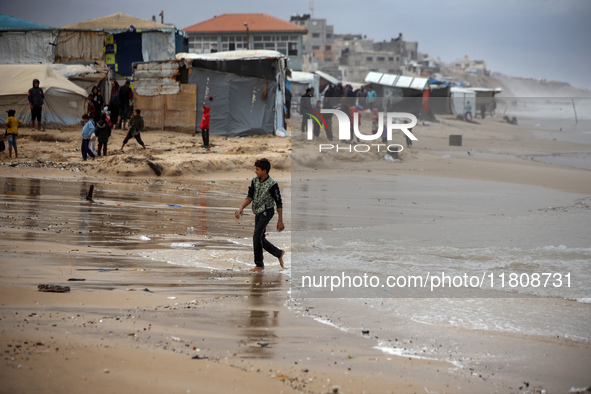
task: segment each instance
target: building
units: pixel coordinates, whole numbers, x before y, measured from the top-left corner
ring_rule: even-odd
[[[306,14],[300,15],[296,14],[290,18],[290,22],[304,28],[308,31],[308,34],[303,37],[303,50],[304,54],[313,54],[315,59],[321,65],[325,62],[330,63],[334,61],[333,43],[334,39],[334,26],[326,24],[326,19],[315,19],[311,18],[310,14]]]
[[[114,14],[62,27],[60,31],[60,37],[57,44],[59,57],[62,61],[71,60],[86,60],[95,61],[96,51],[100,51],[100,55],[106,65],[122,77],[132,77],[132,63],[165,60],[174,60],[177,52],[185,52],[187,47],[185,35],[173,25],[163,24],[121,13]]]
[[[249,13],[245,14],[224,14],[187,27],[182,30],[189,36],[189,53],[204,54],[222,51],[230,51],[247,49],[262,50],[271,50],[279,52],[287,57],[288,67],[293,70],[302,70],[303,37],[308,32],[305,28],[269,15],[261,13]]]

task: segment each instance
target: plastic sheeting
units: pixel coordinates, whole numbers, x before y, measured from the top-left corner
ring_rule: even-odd
[[[56,63],[61,63],[74,60],[92,61],[102,65],[104,62],[104,54],[103,50],[105,34],[103,31],[73,31],[61,30],[57,39],[55,58]]]
[[[71,125],[79,122],[86,109],[85,103],[86,91],[73,83],[47,65],[0,65],[0,73],[3,77],[3,83],[0,87],[0,107],[15,110],[17,118],[25,123],[29,123],[31,119],[28,98],[28,91],[32,86],[32,82],[35,78],[40,80],[40,86],[44,91],[45,98],[43,110],[42,121],[45,124]],[[6,118],[6,112],[2,111],[0,115],[0,121],[4,122]]]
[[[166,60],[175,59],[175,33],[171,31],[166,33],[160,32],[142,32],[142,53],[144,62]]]
[[[54,47],[58,34],[57,30],[41,31],[9,32],[0,33],[0,63],[9,64],[23,63],[44,64],[49,64],[54,63],[55,54]]]
[[[197,119],[196,130],[199,130],[199,125],[202,115],[202,106],[207,105],[211,108],[210,133],[218,135],[231,136],[241,136],[270,134],[274,132],[275,124],[275,114],[277,87],[277,82],[272,80],[266,81],[266,96],[263,100],[263,95],[265,88],[265,80],[257,78],[245,77],[232,74],[193,68],[192,74],[189,78],[189,83],[197,85]],[[214,98],[211,102],[208,97]]]

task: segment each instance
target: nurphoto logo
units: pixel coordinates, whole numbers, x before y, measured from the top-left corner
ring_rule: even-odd
[[[312,140],[314,135],[313,126],[315,121],[320,127],[329,128],[323,114],[335,115],[337,120],[338,128],[338,139],[344,141],[352,141],[353,137],[357,137],[359,141],[376,141],[381,139],[386,142],[392,141],[394,131],[399,130],[403,132],[410,140],[417,141],[417,139],[410,130],[417,124],[417,120],[416,116],[410,113],[394,112],[378,112],[378,126],[376,134],[364,134],[359,131],[359,113],[354,113],[352,122],[348,115],[343,111],[336,109],[321,109],[319,112],[311,108],[306,108],[305,114],[309,116],[307,120],[307,139]],[[379,152],[401,152],[404,148],[399,144],[375,143],[369,144],[361,144],[342,146],[335,144],[319,144],[319,152],[332,150],[337,151],[356,152],[361,153],[371,151],[373,147]],[[386,120],[384,128],[384,116]],[[398,123],[402,120],[405,123]]]

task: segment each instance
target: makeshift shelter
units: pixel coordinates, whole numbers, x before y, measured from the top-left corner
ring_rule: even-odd
[[[177,59],[183,59],[188,69],[188,83],[197,85],[197,112],[195,130],[199,130],[199,124],[202,114],[202,106],[207,105],[211,108],[210,133],[219,135],[238,136],[285,133],[284,116],[284,95],[286,71],[286,58],[281,52],[264,50],[242,50],[204,54],[195,54],[183,53],[177,54]]]
[[[485,113],[493,114],[496,108],[496,104],[495,95],[502,92],[502,88],[467,88],[476,93],[476,97],[475,101],[474,110],[476,113],[481,114],[484,109]]]
[[[317,95],[323,94],[327,87],[331,84],[336,85],[341,82],[340,80],[327,73],[323,72],[319,70],[317,70],[313,72],[320,77],[319,84],[319,91],[314,93]]]
[[[453,115],[462,115],[466,112],[464,110],[466,104],[470,103],[471,109],[471,114],[473,119],[476,114],[476,92],[470,89],[455,87],[451,87],[450,92],[451,97],[450,106]]]
[[[287,79],[289,88],[292,94],[292,107],[299,108],[299,101],[301,96],[305,94],[307,88],[312,88],[315,98],[320,94],[319,85],[320,78],[319,75],[312,73],[296,71],[291,71],[291,76],[288,76]]]
[[[30,123],[31,119],[28,97],[28,90],[32,87],[33,79],[38,79],[45,96],[42,119],[43,124],[70,125],[78,123],[86,110],[85,100],[86,96],[85,90],[71,82],[65,77],[57,72],[49,65],[0,64],[0,74],[4,80],[0,86],[0,108],[14,109],[18,118],[25,123]],[[5,122],[7,113],[3,110],[0,114],[0,121]]]
[[[47,64],[48,63],[54,63],[55,55],[54,51],[56,38],[59,32],[56,29],[3,14],[0,14],[0,63],[16,64],[21,63]]]
[[[141,109],[145,124],[147,129],[177,129],[191,131],[195,131],[197,104],[197,87],[193,84],[181,84],[181,74],[186,74],[186,68],[183,61],[171,60],[140,63],[135,65],[134,74],[134,104],[135,108]]]
[[[185,52],[188,48],[188,39],[186,33],[179,30],[173,25],[162,24],[121,13],[114,14],[62,27],[58,41],[58,53],[60,59],[74,59],[93,60],[96,56],[96,50],[104,51],[104,63],[111,68],[118,74],[124,77],[132,77],[132,63],[137,62],[144,62],[164,60],[174,60],[176,52]],[[92,50],[86,55],[85,42],[91,42]],[[97,43],[101,33],[103,38],[99,46]],[[61,40],[62,33],[65,39]],[[67,45],[67,49],[61,49]]]
[[[381,102],[378,101],[378,107],[384,110],[391,111],[410,112],[418,116],[421,113],[427,114],[429,111],[428,105],[429,89],[429,82],[428,78],[423,78],[374,72],[369,72],[364,81],[367,84],[371,84]]]

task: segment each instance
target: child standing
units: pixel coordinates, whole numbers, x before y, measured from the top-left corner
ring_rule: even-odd
[[[95,129],[94,124],[90,119],[89,114],[83,114],[82,118],[84,122],[84,126],[82,132],[82,143],[81,148],[83,160],[86,161],[89,154],[93,161],[95,157],[93,152],[89,149],[89,143],[91,135],[93,134]]]
[[[283,258],[285,251],[279,249],[266,239],[265,234],[267,226],[274,214],[274,206],[277,205],[278,218],[277,227],[277,231],[281,232],[285,228],[282,217],[282,202],[279,188],[277,182],[271,178],[268,174],[271,168],[270,162],[266,158],[255,161],[255,171],[256,177],[252,179],[251,184],[248,190],[248,194],[238,211],[235,212],[235,217],[239,219],[242,215],[245,208],[252,202],[252,209],[255,216],[255,227],[253,235],[253,241],[254,261],[257,266],[250,271],[255,272],[264,271],[263,253],[263,249],[278,258],[281,267],[284,268]]]
[[[95,132],[98,142],[98,156],[101,156],[101,150],[104,156],[107,156],[107,146],[108,140],[111,134],[111,127],[107,119],[107,114],[103,113],[99,121],[97,122]]]
[[[15,158],[18,158],[17,142],[18,132],[18,127],[22,127],[25,125],[20,120],[15,117],[15,110],[7,110],[8,116],[6,122],[5,121],[7,131],[7,135],[9,151],[9,158],[12,158],[12,148],[14,148]]]
[[[203,142],[203,147],[208,150],[210,150],[209,141],[209,135],[210,111],[210,107],[204,105],[202,109],[203,114],[200,126]]]

